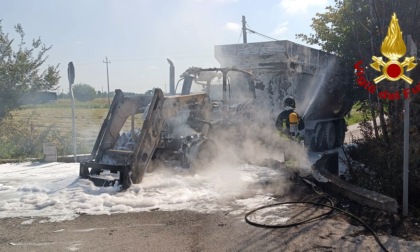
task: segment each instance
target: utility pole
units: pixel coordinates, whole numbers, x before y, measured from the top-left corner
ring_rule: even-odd
[[[242,16],[242,27],[243,39],[243,43],[247,43],[247,34],[246,23],[245,16]]]
[[[111,62],[110,60],[109,62],[107,56],[105,61],[102,62],[105,63],[106,63],[107,77],[108,94],[108,101],[110,107],[110,97],[109,82],[109,77],[108,64],[112,63]]]
[[[408,177],[409,169],[409,116],[410,112],[409,99],[405,99],[404,102],[404,124],[403,129],[404,127],[403,140],[404,140],[403,145],[403,216],[408,216],[408,183],[409,175]],[[406,81],[404,87],[409,90],[409,85]]]
[[[72,62],[69,62],[68,65],[68,71],[69,87],[71,96],[72,112],[72,132],[73,144],[73,148],[74,162],[77,162],[77,147],[76,134],[75,115],[75,111],[74,96],[72,86],[74,83],[75,75],[75,71],[74,66]]]
[[[409,121],[410,113],[410,96],[409,98],[404,100],[404,130],[403,137],[404,141],[403,146],[403,216],[408,216],[408,192],[409,170],[409,131],[410,119]],[[409,52],[408,55],[417,58],[417,47],[412,39],[412,35],[407,35],[405,43]],[[408,83],[404,82],[406,90],[410,88]]]

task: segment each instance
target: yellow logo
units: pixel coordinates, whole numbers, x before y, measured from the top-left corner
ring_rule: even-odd
[[[412,62],[416,59],[414,56],[410,57],[406,57],[402,63],[399,62],[399,58],[400,58],[406,54],[406,48],[398,22],[398,20],[395,13],[394,13],[390,22],[388,29],[387,35],[382,43],[381,48],[381,53],[390,60],[386,62],[380,57],[373,56],[372,59],[374,62],[369,65],[377,71],[381,72],[381,66],[382,68],[382,75],[374,79],[374,82],[377,83],[381,81],[385,78],[391,81],[396,81],[402,79],[410,84],[414,81],[404,74],[404,67],[406,67],[406,71],[412,70],[417,64]]]

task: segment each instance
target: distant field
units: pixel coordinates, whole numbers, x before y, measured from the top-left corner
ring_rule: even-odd
[[[72,120],[71,99],[60,99],[56,102],[34,106],[28,106],[24,109],[13,113],[14,118],[18,120],[22,119],[25,120],[29,118],[28,127],[30,127],[30,122],[35,130],[41,130],[51,126],[62,134],[68,134],[71,138],[72,132]],[[96,139],[102,124],[108,112],[108,99],[96,99],[88,102],[75,102],[75,118],[77,142],[79,153],[83,153],[90,152]],[[141,114],[135,116],[135,128],[142,128],[142,123]],[[131,120],[127,120],[127,122],[123,128],[124,132],[131,129]]]

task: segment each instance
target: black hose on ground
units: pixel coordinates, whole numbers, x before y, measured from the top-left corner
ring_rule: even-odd
[[[263,206],[255,209],[249,212],[245,216],[245,221],[249,224],[257,227],[268,228],[284,228],[296,226],[324,217],[330,214],[335,210],[339,211],[358,221],[360,223],[372,233],[379,246],[386,252],[389,252],[382,243],[374,230],[366,223],[362,219],[343,209],[334,206],[332,200],[316,191],[313,183],[308,181],[305,178],[304,181],[312,185],[312,189],[320,196],[328,200],[330,204],[326,204],[314,202],[302,201],[295,201],[276,203]],[[302,221],[289,224],[278,224],[274,225],[258,223],[250,220],[248,217],[252,214],[260,210],[286,204],[307,204],[321,206],[330,208],[330,211],[308,219]]]

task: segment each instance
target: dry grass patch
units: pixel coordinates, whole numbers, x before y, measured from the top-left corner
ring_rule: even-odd
[[[23,110],[15,111],[13,114],[13,119],[17,121],[22,121],[27,123],[27,127],[34,131],[42,131],[48,128],[52,131],[56,131],[60,135],[66,136],[67,134],[71,139],[72,133],[72,118],[71,101],[68,99],[59,99],[57,102],[53,103],[34,106],[26,106]],[[108,112],[108,103],[107,99],[95,99],[94,101],[86,102],[75,102],[75,118],[78,153],[89,153],[91,150],[96,139],[102,124]],[[142,114],[135,115],[135,128],[141,128],[143,123]],[[129,131],[131,128],[131,121],[129,117],[122,131]]]

